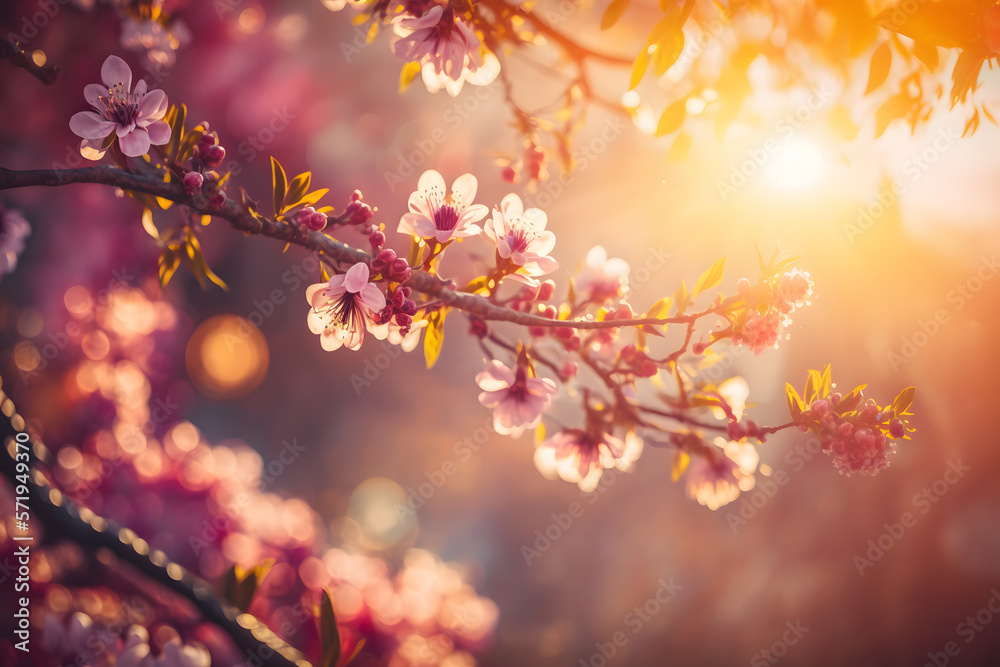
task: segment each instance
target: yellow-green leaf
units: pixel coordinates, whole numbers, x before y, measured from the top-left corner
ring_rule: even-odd
[[[911,386],[901,391],[894,401],[892,407],[897,417],[904,414],[912,404],[915,397],[916,387]]]
[[[328,592],[324,588],[322,595],[320,614],[320,630],[322,646],[322,656],[318,667],[336,667],[339,661],[341,653],[341,639],[331,598]]]
[[[426,364],[428,369],[432,368],[435,364],[440,355],[443,345],[444,324],[447,311],[445,308],[432,313],[427,317],[428,323],[424,337],[424,355]]]
[[[290,202],[296,202],[306,195],[309,190],[311,182],[311,172],[307,172],[297,175],[289,184],[287,193],[285,199]]]
[[[687,132],[681,132],[676,137],[667,153],[667,159],[676,162],[681,162],[687,159],[692,145],[692,140],[690,136]]]
[[[667,317],[672,303],[672,297],[663,297],[653,304],[647,312],[647,317],[661,319]]]
[[[682,98],[668,105],[660,117],[655,134],[655,136],[663,136],[672,133],[680,128],[684,121],[687,115],[686,106],[686,98]]]
[[[717,261],[698,278],[692,290],[692,296],[695,296],[719,284],[723,278],[726,258],[724,257]]]
[[[629,90],[636,88],[643,77],[649,65],[650,57],[645,47],[635,59],[631,75]]]
[[[404,93],[415,78],[420,73],[421,69],[420,62],[412,61],[406,63],[401,70],[399,81],[399,93]]]
[[[275,216],[281,212],[284,200],[287,190],[287,177],[284,170],[278,161],[272,155],[271,159],[272,175],[273,201]]]
[[[629,0],[613,0],[606,9],[602,16],[601,22],[600,26],[601,30],[605,30],[613,26],[620,18],[629,5]]]
[[[690,455],[686,452],[682,451],[678,451],[675,456],[672,466],[671,477],[675,483],[683,474],[686,470],[690,462]]]
[[[288,209],[298,207],[312,206],[316,203],[329,192],[329,188],[323,188],[307,194],[297,200],[293,200],[289,196],[289,204],[284,208]]]
[[[141,221],[142,219],[142,224],[146,232],[154,239],[158,241],[160,240],[160,235],[153,222],[151,209],[148,208],[144,208],[142,214]]]

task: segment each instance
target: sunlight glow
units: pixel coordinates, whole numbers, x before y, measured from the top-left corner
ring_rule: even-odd
[[[804,189],[817,183],[823,175],[826,168],[826,159],[821,149],[810,140],[796,137],[792,137],[785,142],[780,147],[772,156],[765,170],[766,178],[771,184],[784,189]]]

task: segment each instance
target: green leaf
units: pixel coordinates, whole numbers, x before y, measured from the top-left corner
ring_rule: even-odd
[[[867,95],[874,91],[885,82],[891,68],[892,56],[891,50],[888,42],[883,42],[880,46],[876,48],[871,61],[868,84],[865,93]]]
[[[320,614],[320,630],[322,645],[322,656],[318,667],[336,667],[339,661],[341,653],[341,639],[332,602],[328,591],[324,588],[322,595]]]
[[[443,345],[444,325],[447,309],[442,309],[432,313],[427,317],[428,323],[424,337],[424,355],[426,364],[428,369],[432,368],[435,364],[440,355]]]
[[[655,136],[659,137],[672,133],[680,128],[684,121],[687,115],[686,106],[686,97],[675,101],[666,107],[664,111],[661,115],[656,129]]]
[[[278,161],[272,155],[271,159],[272,175],[273,203],[275,216],[281,212],[287,189],[287,177],[284,170]]]
[[[723,278],[726,258],[724,257],[717,261],[698,278],[692,290],[692,297],[697,295],[719,284]]]
[[[612,0],[601,17],[600,30],[606,30],[614,25],[621,17],[629,5],[629,0]]]

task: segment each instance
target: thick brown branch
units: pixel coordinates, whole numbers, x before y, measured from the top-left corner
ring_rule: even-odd
[[[337,241],[320,232],[303,230],[285,223],[255,216],[244,206],[231,198],[220,204],[211,204],[203,200],[196,201],[185,193],[179,184],[166,183],[155,176],[131,173],[111,166],[97,166],[77,169],[12,171],[0,167],[0,190],[34,186],[59,186],[76,183],[96,183],[156,196],[189,206],[203,213],[227,220],[234,228],[247,233],[263,235],[325,254],[338,263],[352,264],[371,261],[372,257],[367,253]],[[417,291],[433,297],[445,305],[468,313],[484,320],[509,322],[522,325],[554,328],[599,329],[692,322],[717,310],[711,309],[698,313],[665,318],[637,318],[607,321],[581,320],[553,320],[499,306],[478,295],[455,291],[454,284],[422,271],[414,271],[407,285]]]
[[[48,85],[54,82],[58,73],[58,68],[54,66],[48,65],[39,66],[34,61],[31,55],[25,52],[18,42],[12,42],[5,38],[0,37],[0,58],[5,58],[11,60],[13,64],[27,71],[44,83]]]

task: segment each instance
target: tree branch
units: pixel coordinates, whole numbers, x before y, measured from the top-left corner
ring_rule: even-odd
[[[53,538],[68,539],[91,551],[107,549],[118,559],[133,566],[146,576],[188,600],[209,621],[218,626],[229,635],[244,655],[257,657],[260,665],[267,667],[312,667],[300,652],[283,641],[258,619],[216,598],[209,584],[169,560],[162,551],[152,549],[132,531],[103,518],[88,509],[79,507],[71,500],[47,484],[43,475],[33,465],[27,485],[31,517],[39,519]],[[0,469],[13,485],[22,484],[16,478],[17,465],[15,458],[19,448],[8,445],[24,427],[24,421],[7,395],[0,389],[0,440],[4,445],[0,458]],[[47,450],[31,442],[28,446],[33,463]]]
[[[58,67],[50,65],[40,66],[36,64],[31,56],[26,53],[19,43],[10,41],[6,38],[0,37],[0,58],[5,58],[11,60],[13,64],[27,71],[47,85],[52,84],[56,79],[58,72]]]
[[[164,182],[159,176],[132,173],[109,165],[74,169],[13,171],[0,167],[0,190],[34,186],[61,186],[76,183],[96,183],[156,196],[189,206],[199,212],[226,220],[236,229],[246,233],[262,235],[323,253],[337,262],[353,264],[372,261],[371,255],[336,240],[320,232],[304,230],[288,224],[254,216],[247,207],[230,198],[219,204],[212,204],[203,199],[196,199],[186,194],[180,184]],[[424,271],[414,270],[407,286],[422,293],[434,297],[444,305],[463,311],[484,320],[509,322],[521,325],[552,328],[603,329],[649,325],[656,326],[674,323],[691,323],[700,318],[717,312],[718,308],[711,308],[702,312],[663,318],[636,318],[607,321],[583,320],[553,320],[496,305],[479,295],[456,291],[454,284]]]

